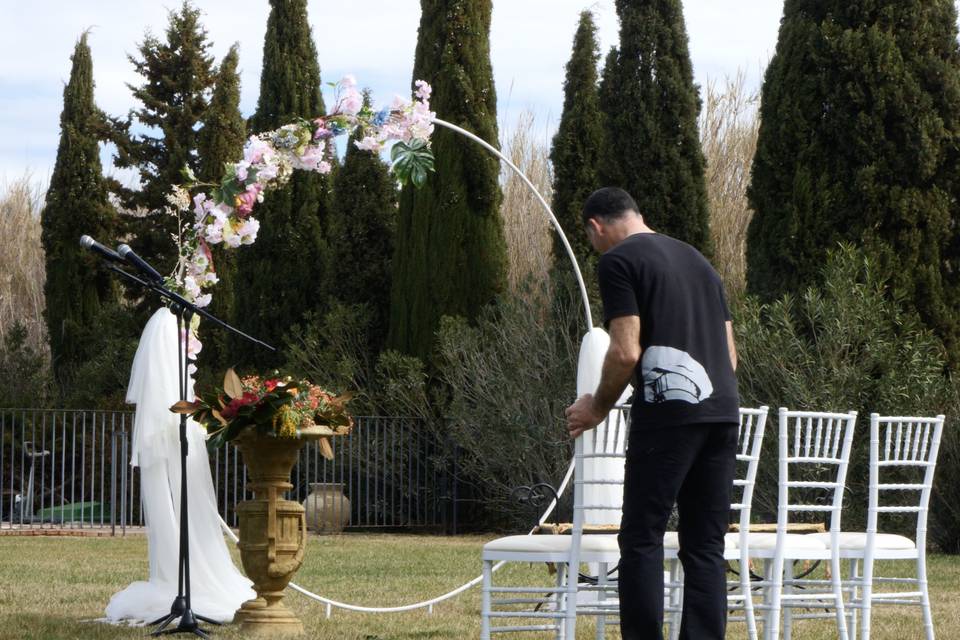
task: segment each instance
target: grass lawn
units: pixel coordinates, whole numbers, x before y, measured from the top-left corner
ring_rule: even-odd
[[[111,595],[132,581],[147,578],[146,539],[0,537],[0,638],[45,640],[147,638],[147,629],[117,627],[96,623]],[[305,563],[294,579],[306,588],[338,600],[373,606],[401,605],[442,594],[480,573],[479,551],[485,538],[350,534],[310,539]],[[291,591],[285,601],[305,623],[308,638],[320,640],[453,639],[479,637],[479,592],[476,588],[458,598],[438,605],[431,616],[424,609],[413,613],[372,615],[335,610],[331,619],[325,618],[325,607]],[[934,556],[929,565],[938,639],[960,638],[960,557]],[[874,640],[909,640],[923,638],[918,608],[886,607],[874,612]],[[798,621],[794,635],[801,640],[831,640],[837,637],[833,625],[825,621]],[[549,580],[544,566],[511,565],[503,580]],[[593,621],[588,619],[578,625],[578,638],[594,638]],[[235,626],[217,628],[215,638],[242,638]],[[742,625],[731,625],[727,638],[746,638]],[[547,634],[510,636],[547,638]],[[606,637],[620,638],[614,630]]]

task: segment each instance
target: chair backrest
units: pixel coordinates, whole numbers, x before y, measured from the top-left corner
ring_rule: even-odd
[[[731,504],[731,511],[738,512],[740,530],[742,537],[746,537],[750,522],[753,496],[765,429],[770,407],[762,406],[756,409],[739,408],[740,419],[738,436],[737,469],[735,474],[733,499],[736,501]]]
[[[791,513],[829,514],[831,532],[839,533],[844,488],[857,412],[839,413],[796,411],[780,408],[778,418],[779,438],[778,511],[777,533],[779,537],[786,533]]]
[[[615,407],[604,422],[577,439],[580,446],[575,455],[574,529],[576,533],[576,517],[577,509],[583,516],[583,521],[589,523],[619,524],[622,505],[625,453],[630,420],[631,404],[622,404]],[[583,488],[578,500],[577,487]]]
[[[598,427],[587,432],[577,441],[580,447],[575,459],[575,476],[574,509],[584,515],[582,525],[586,523],[598,523],[596,515],[607,516],[611,511],[617,514],[614,524],[619,524],[619,514],[621,514],[624,477],[623,473],[630,422],[630,404],[623,404],[616,407]],[[735,491],[731,510],[739,511],[741,527],[745,531],[749,524],[757,470],[769,407],[763,406],[755,409],[741,408],[738,438],[737,467],[734,488],[741,490],[738,496]],[[590,465],[590,473],[585,472],[589,460],[599,464]],[[576,487],[583,487],[578,499]],[[578,530],[575,516],[574,521],[574,532]]]
[[[868,535],[875,535],[878,530],[878,516],[882,513],[916,514],[916,546],[922,550],[925,545],[929,502],[945,416],[941,415],[932,418],[881,416],[872,412],[870,419],[870,456],[869,503],[867,530]],[[920,495],[910,504],[891,498],[903,496],[905,492],[915,492]],[[881,483],[881,477],[894,481]]]

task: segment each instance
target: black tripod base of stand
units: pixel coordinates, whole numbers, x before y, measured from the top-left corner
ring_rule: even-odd
[[[221,623],[195,613],[186,607],[185,600],[181,595],[174,600],[170,614],[151,623],[150,626],[159,625],[157,629],[150,634],[154,636],[181,633],[192,633],[202,638],[209,638],[208,633],[199,627],[200,621],[219,626]],[[179,624],[174,628],[167,628],[172,622],[179,618]]]

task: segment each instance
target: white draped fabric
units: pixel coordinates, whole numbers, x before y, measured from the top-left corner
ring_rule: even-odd
[[[604,359],[610,343],[609,335],[602,329],[595,327],[586,334],[582,342],[579,357],[577,379],[577,396],[595,393],[600,381]],[[584,461],[583,468],[584,480],[602,479],[606,480],[623,479],[624,471],[622,460],[614,459],[595,458]],[[589,485],[584,485],[584,502],[588,504],[617,505],[622,504],[622,485]],[[607,433],[607,427],[605,423],[583,434],[585,451],[593,451],[595,442],[605,443],[608,449],[612,449],[614,444],[607,439],[614,437],[614,433]],[[621,509],[608,510],[592,510],[585,515],[590,524],[621,524]],[[626,428],[621,424],[617,437],[617,449],[623,451]],[[632,392],[632,388],[629,384],[617,404],[627,402]]]
[[[135,582],[113,596],[106,608],[106,618],[112,622],[145,623],[166,615],[178,591],[179,518],[180,504],[179,417],[168,409],[179,400],[177,347],[178,335],[176,316],[164,307],[153,315],[144,329],[133,364],[126,400],[136,405],[131,465],[140,467],[142,505],[147,528],[149,556],[149,580]],[[233,563],[223,538],[202,427],[191,419],[187,424],[188,455],[187,460],[189,519],[189,539],[192,609],[196,613],[218,621],[229,622],[242,602],[256,597],[249,580],[242,575]],[[191,400],[193,383],[189,383]]]

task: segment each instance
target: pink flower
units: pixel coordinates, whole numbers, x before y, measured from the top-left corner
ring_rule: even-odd
[[[329,174],[332,168],[329,162],[325,161],[321,161],[317,166],[317,171],[322,174]]]
[[[310,170],[316,170],[318,164],[322,161],[324,152],[324,146],[320,145],[316,146],[312,145],[306,147],[304,153],[300,156],[299,160],[303,168]]]
[[[395,111],[399,111],[405,109],[409,103],[409,101],[399,94],[395,94],[390,106],[391,110]]]
[[[382,144],[374,136],[366,136],[361,141],[357,141],[354,143],[356,147],[361,150],[374,152],[375,153],[379,153],[382,149]]]
[[[417,80],[415,83],[416,89],[417,87],[415,94],[417,98],[424,102],[428,101],[432,93],[432,88],[426,81],[422,80]]]
[[[237,196],[236,201],[236,211],[240,217],[247,217],[252,211],[254,206],[259,199],[262,187],[259,183],[255,183],[247,187],[246,191]]]
[[[266,153],[271,150],[269,143],[260,139],[256,136],[251,136],[245,146],[243,160],[250,165],[258,163],[262,161]]]
[[[196,220],[197,222],[201,222],[208,215],[209,211],[213,208],[214,204],[212,201],[208,200],[206,194],[201,193],[193,198]]]
[[[345,88],[348,89],[356,87],[356,81],[355,77],[351,74],[346,74],[339,82],[340,85]]]
[[[340,101],[339,106],[339,110],[346,115],[356,115],[361,109],[363,105],[363,97],[356,89],[350,88],[346,92]]]

